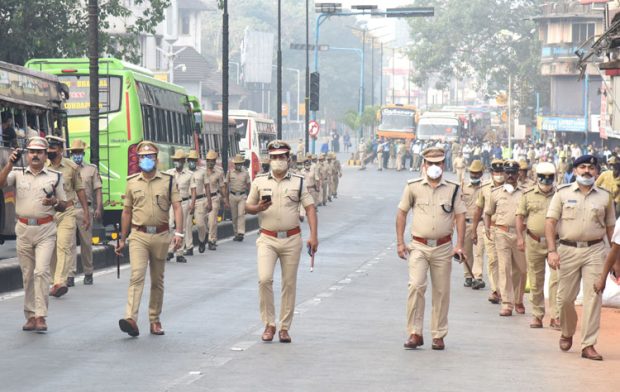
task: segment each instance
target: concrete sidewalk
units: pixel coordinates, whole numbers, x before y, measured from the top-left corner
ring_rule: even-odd
[[[23,288],[22,275],[17,257],[13,257],[0,260],[0,293],[3,293],[16,290]],[[114,240],[107,245],[101,245],[93,246],[93,263],[95,270],[101,269],[116,265],[116,256],[114,252]],[[234,236],[234,234],[231,221],[226,221],[218,224],[218,238],[222,239]],[[256,216],[246,216],[246,230],[250,231],[258,229],[258,220]],[[81,257],[78,246],[78,259],[77,268],[80,275],[83,271],[81,261]],[[194,244],[198,244],[198,239],[197,230],[194,230]],[[129,262],[129,257],[123,257],[120,262],[124,264]],[[196,254],[198,249],[195,249]]]

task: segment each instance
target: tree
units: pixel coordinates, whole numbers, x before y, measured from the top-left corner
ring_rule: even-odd
[[[435,17],[427,19],[414,18],[410,20],[412,44],[407,52],[415,67],[413,81],[422,86],[433,77],[438,79],[437,88],[444,88],[453,79],[461,80],[467,78],[472,78],[478,91],[485,94],[493,95],[498,91],[507,89],[508,75],[513,75],[515,94],[529,100],[533,99],[533,89],[545,85],[544,80],[539,74],[540,49],[533,18],[538,12],[539,0],[471,0],[464,3],[458,0],[433,0],[424,4],[435,6]],[[531,102],[522,102],[523,105],[531,106]]]
[[[87,54],[88,44],[86,31],[88,27],[88,11],[84,0],[1,0],[0,9],[0,60],[23,65],[28,59],[36,57],[81,57]],[[142,9],[142,14],[136,15],[124,5],[123,0],[109,0],[101,3],[99,15],[100,41],[100,53],[110,55],[135,62],[139,62],[139,33],[154,33],[156,27],[164,18],[164,12],[170,5],[170,0],[133,0],[134,6]],[[126,32],[120,34],[110,34],[105,31],[113,26]]]

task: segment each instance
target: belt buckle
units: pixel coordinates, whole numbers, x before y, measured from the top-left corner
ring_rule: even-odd
[[[280,239],[288,238],[288,235],[286,231],[279,231],[277,232],[276,233],[276,237]]]
[[[427,246],[433,247],[437,247],[438,240],[434,239],[427,239]]]
[[[544,246],[546,246],[547,240],[546,242],[546,237],[542,236],[541,238],[540,236],[540,240],[539,243]]]
[[[146,226],[145,225],[146,233],[151,234],[156,234],[157,232],[157,226]]]
[[[34,226],[38,224],[38,219],[36,218],[29,218],[27,219],[28,221],[27,225],[31,225]]]
[[[588,242],[586,241],[576,241],[576,247],[579,248],[587,248],[588,246]]]

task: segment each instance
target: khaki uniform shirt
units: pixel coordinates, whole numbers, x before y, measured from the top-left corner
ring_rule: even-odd
[[[66,201],[67,199],[63,184],[63,177],[61,173],[45,167],[36,175],[31,171],[30,167],[26,167],[22,172],[22,168],[15,168],[8,174],[7,181],[7,186],[15,186],[16,190],[15,205],[15,210],[17,217],[30,218],[43,218],[55,214],[56,212],[53,206],[45,206],[41,204],[44,198],[46,198],[46,192],[52,192],[55,188],[55,195],[58,201]]]
[[[615,178],[613,175],[613,170],[609,170],[602,173],[597,179],[595,183],[597,186],[605,189],[611,193],[613,198],[615,202],[620,202],[620,178]]]
[[[333,165],[333,171],[332,173],[334,177],[338,177],[341,176],[342,172],[342,168],[341,164],[339,160],[334,160]]]
[[[454,229],[454,214],[465,214],[467,209],[462,197],[462,192],[460,188],[457,192],[454,205],[451,204],[456,184],[452,182],[442,179],[436,188],[432,188],[426,177],[408,181],[403,192],[398,208],[406,213],[413,210],[413,220],[411,226],[412,236],[421,237],[427,239],[439,239],[452,234]],[[446,212],[444,208],[448,210],[452,212]]]
[[[484,210],[485,214],[492,216],[495,215],[495,224],[500,226],[515,227],[516,223],[516,212],[520,198],[523,194],[524,190],[518,186],[516,187],[515,191],[511,194],[506,191],[502,185],[493,189],[489,201]]]
[[[482,184],[479,194],[478,192],[478,198],[476,201],[476,207],[482,209],[484,212],[485,206],[489,204],[492,189],[494,188],[494,184],[492,180]],[[491,221],[494,222],[496,218],[494,214],[491,218]]]
[[[465,167],[466,167],[464,158],[460,157],[458,157],[453,160],[453,165],[455,169],[460,169],[458,170],[465,169]]]
[[[321,180],[324,181],[328,181],[330,177],[330,170],[328,165],[326,161],[323,161],[325,162],[319,164],[319,168]]]
[[[194,179],[193,172],[185,168],[180,172],[174,168],[173,168],[166,171],[165,173],[173,176],[177,185],[182,199],[187,199],[191,197],[191,189],[196,188],[196,184]]]
[[[228,177],[227,181],[229,185],[230,192],[247,192],[248,188],[247,184],[250,183],[250,179],[248,171],[243,167],[241,171],[233,170],[228,172]]]
[[[321,180],[320,169],[318,163],[312,163],[310,170],[313,174],[315,178],[315,182],[317,183]]]
[[[95,191],[102,188],[102,183],[101,178],[98,171],[97,166],[90,164],[84,164],[78,165],[80,177],[84,186],[86,197],[89,205],[94,205],[96,201],[95,198]],[[81,204],[77,203],[76,207],[81,208]]]
[[[71,160],[63,157],[58,166],[52,165],[51,161],[47,161],[47,166],[54,170],[61,172],[63,176],[63,184],[67,199],[67,201],[77,203],[77,191],[85,189],[79,172],[79,166]]]
[[[307,169],[304,169],[300,174],[304,176],[304,182],[306,186],[307,189],[315,191],[318,191],[318,185],[317,180],[311,168]]]
[[[225,186],[226,182],[223,172],[223,170],[218,167],[213,168],[215,169],[207,169],[206,173],[208,181],[210,186],[210,190],[212,194],[217,192],[218,193],[220,192],[222,187]]]
[[[463,186],[461,195],[462,199],[466,206],[467,210],[466,215],[466,219],[472,219],[477,209],[477,201],[480,193],[482,189],[481,185],[476,186],[470,183]]]
[[[272,205],[266,210],[258,213],[259,224],[261,228],[273,231],[287,231],[299,226],[299,209],[300,203],[304,207],[314,204],[313,197],[309,194],[301,176],[288,173],[282,180],[278,181],[270,173],[258,175],[251,184],[250,192],[247,201],[250,204],[258,204],[263,195],[271,195]]]
[[[524,192],[520,200],[516,213],[516,215],[520,215],[527,219],[527,229],[535,235],[541,237],[545,237],[545,221],[548,208],[555,191],[554,190],[548,194],[543,193],[538,186],[536,186]]]
[[[197,197],[205,195],[206,189],[205,184],[209,185],[206,173],[206,169],[198,167],[193,171],[191,171],[193,176],[193,181],[196,186],[196,191]]]
[[[561,240],[574,241],[589,241],[601,239],[606,235],[606,227],[615,225],[615,209],[609,192],[594,185],[586,195],[581,192],[577,183],[573,183],[559,187],[552,199],[549,206],[546,217],[555,219],[559,222],[558,233]]]
[[[169,174],[157,171],[155,175],[152,179],[148,180],[140,173],[128,177],[125,195],[124,207],[132,210],[132,224],[143,226],[159,226],[168,224],[169,220],[169,211],[173,202],[181,202],[181,197],[175,179]],[[172,178],[172,185],[170,188],[170,181]]]

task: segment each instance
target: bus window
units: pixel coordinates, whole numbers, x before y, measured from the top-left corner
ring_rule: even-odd
[[[61,75],[58,79],[69,87],[70,95],[69,101],[65,102],[64,107],[67,111],[69,116],[84,116],[89,114],[90,102],[90,83],[88,75]],[[121,107],[121,77],[115,76],[106,76],[100,78],[99,82],[100,86],[99,98],[100,102],[100,113],[115,112],[119,111]],[[107,88],[108,80],[109,84],[110,97],[109,102],[106,96],[107,94],[103,89]]]

